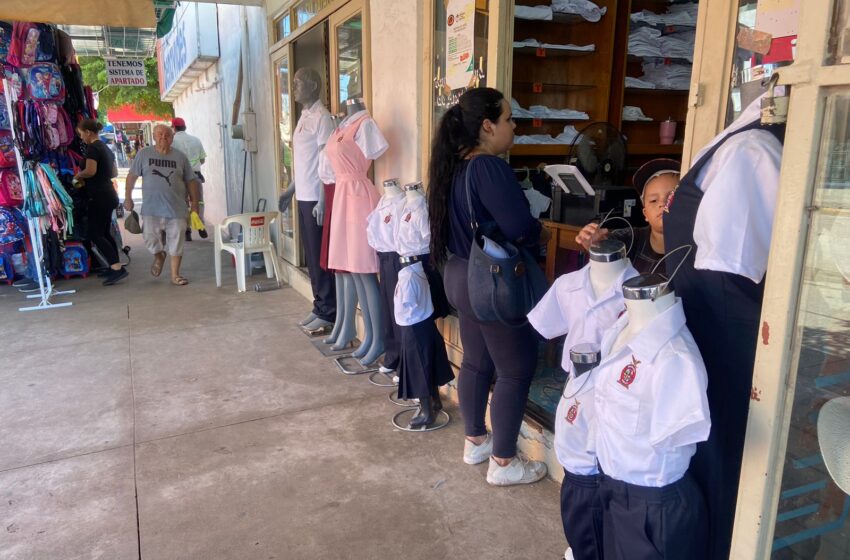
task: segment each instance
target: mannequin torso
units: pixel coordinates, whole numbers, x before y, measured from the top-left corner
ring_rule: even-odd
[[[593,291],[596,298],[608,292],[624,271],[628,264],[627,259],[622,259],[612,262],[602,262],[590,260],[590,280]]]
[[[628,324],[619,334],[611,349],[612,354],[618,351],[646,327],[653,319],[672,306],[676,300],[675,293],[671,292],[655,299],[635,300],[626,299],[625,303],[629,319]]]

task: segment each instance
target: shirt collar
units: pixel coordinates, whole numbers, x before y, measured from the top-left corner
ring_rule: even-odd
[[[622,284],[628,279],[638,275],[637,271],[629,261],[609,289],[598,297],[594,292],[590,277],[590,262],[577,273],[567,275],[563,277],[563,289],[567,291],[572,292],[580,290],[584,291],[587,300],[591,307],[594,307],[608,301],[620,293]]]
[[[681,331],[686,324],[681,298],[676,298],[673,305],[654,318],[630,341],[626,345],[637,357],[647,361],[653,361],[662,347]],[[629,320],[627,312],[618,319],[614,327],[609,332],[612,336],[607,340],[607,344],[613,344],[618,336],[627,325]]]
[[[308,107],[305,106],[302,110],[302,114],[312,114],[318,112],[323,106],[321,99],[318,99]]]

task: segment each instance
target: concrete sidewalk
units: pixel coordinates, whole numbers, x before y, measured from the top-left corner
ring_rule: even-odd
[[[273,292],[236,294],[234,269],[225,267],[223,288],[215,288],[211,242],[188,242],[183,273],[192,283],[184,287],[170,286],[168,266],[158,280],[149,275],[150,260],[136,236],[127,236],[133,247],[129,278],[118,285],[104,288],[96,277],[61,282],[78,293],[59,299],[73,301],[73,307],[20,314],[23,296],[11,287],[0,286],[0,336],[4,366],[0,371],[0,558],[7,559],[436,559],[558,559],[566,548],[560,527],[557,485],[549,480],[525,487],[493,488],[485,482],[486,464],[472,467],[462,463],[462,428],[458,410],[450,405],[451,427],[429,434],[407,434],[394,429],[389,420],[399,409],[387,401],[388,389],[371,386],[365,376],[345,377],[313,347],[294,323],[309,311],[308,302],[289,287]]]

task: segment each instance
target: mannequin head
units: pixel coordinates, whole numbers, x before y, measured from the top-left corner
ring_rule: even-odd
[[[321,78],[316,70],[309,67],[305,67],[296,71],[293,82],[293,97],[296,102],[303,106],[311,106],[320,96]]]

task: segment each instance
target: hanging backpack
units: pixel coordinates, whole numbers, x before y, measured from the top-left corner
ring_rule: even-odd
[[[5,93],[0,93],[0,130],[11,131],[12,124],[9,115],[6,101],[6,97]]]
[[[40,32],[37,26],[32,23],[26,22],[14,22],[12,36],[9,47],[7,58],[8,63],[20,68],[35,64]]]
[[[59,148],[61,144],[59,126],[58,105],[44,103],[36,106],[38,110],[42,126],[42,136],[44,143],[44,148],[48,150],[55,150]]]
[[[18,99],[22,99],[26,98],[26,89],[24,86],[24,80],[19,69],[6,63],[3,67],[3,75],[10,84],[10,88],[14,90],[15,95],[14,98]],[[0,92],[3,92],[3,84],[0,80]]]
[[[56,31],[56,37],[58,60],[59,66],[71,65],[77,63],[76,52],[70,35],[63,31],[57,28]]]
[[[48,24],[37,24],[39,35],[35,57],[36,62],[48,62],[53,63],[57,62],[57,49],[55,33],[55,27]]]
[[[25,101],[19,101],[17,104],[17,119],[15,123],[15,130],[19,148],[23,157],[29,159],[39,159],[45,150],[43,123],[43,119],[37,102],[30,100]]]
[[[24,201],[23,188],[19,177],[16,170],[8,169],[0,170],[0,206],[14,207],[18,207],[22,206]]]
[[[97,119],[98,113],[95,107],[94,96],[92,88],[89,86],[84,86],[85,97],[86,103],[86,108],[85,110],[88,117],[89,118]]]
[[[84,111],[86,101],[81,70],[78,65],[71,65],[69,66],[63,66],[61,70],[66,90],[66,97],[64,106],[68,114],[72,116],[82,115]]]
[[[15,210],[0,206],[0,245],[6,245],[18,242],[24,239],[25,235],[18,218],[15,214]]]
[[[13,27],[11,23],[4,21],[0,21],[0,59],[4,59],[7,57],[12,37]]]
[[[17,166],[17,164],[14,147],[14,142],[10,132],[0,132],[0,169],[13,168]]]
[[[65,96],[65,87],[59,67],[51,63],[39,63],[26,69],[25,76],[29,96],[33,99],[43,101],[64,102]]]
[[[62,106],[57,106],[57,110],[58,120],[57,124],[60,138],[60,145],[66,147],[73,143],[75,139],[74,127],[68,114]]]

